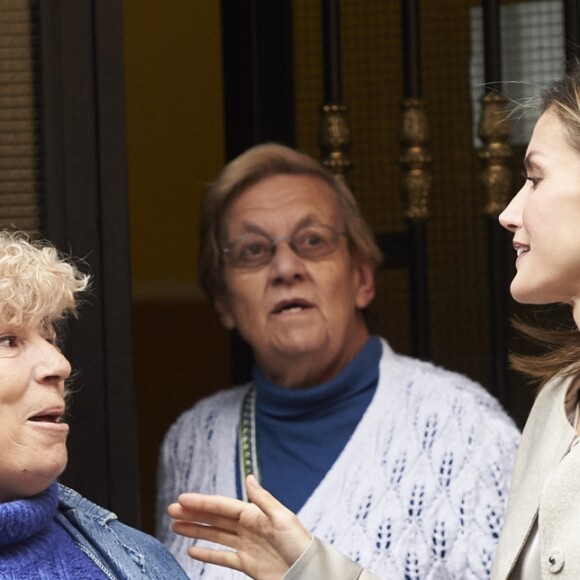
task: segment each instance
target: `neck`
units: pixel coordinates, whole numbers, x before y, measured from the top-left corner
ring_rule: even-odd
[[[291,357],[283,355],[267,362],[257,360],[258,366],[265,377],[273,383],[283,388],[290,389],[301,389],[310,388],[328,382],[342,371],[360,351],[370,336],[366,326],[362,326],[348,337],[348,348],[342,350],[335,355],[329,357],[320,352],[301,354]]]
[[[0,546],[14,544],[34,535],[44,528],[53,517],[58,505],[58,486],[56,482],[36,496],[0,503]]]

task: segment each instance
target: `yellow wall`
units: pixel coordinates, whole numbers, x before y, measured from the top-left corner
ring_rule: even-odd
[[[177,295],[189,295],[194,285],[196,259],[198,248],[196,229],[200,196],[206,183],[215,177],[224,162],[220,8],[220,2],[192,2],[188,0],[156,1],[124,0],[126,72],[126,101],[132,252],[134,292],[136,299],[158,297],[172,299]]]
[[[206,302],[196,284],[199,202],[206,183],[215,177],[224,161],[220,2],[124,0],[126,99],[128,166],[134,301],[133,326],[136,395],[140,449],[142,528],[152,532],[157,455],[163,435],[176,416],[205,394],[230,385],[230,346],[228,333],[220,327],[211,305]]]

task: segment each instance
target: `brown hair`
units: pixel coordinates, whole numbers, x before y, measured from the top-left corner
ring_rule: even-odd
[[[564,376],[576,375],[580,370],[580,333],[577,328],[563,329],[541,327],[519,320],[513,320],[513,327],[533,343],[541,347],[545,352],[540,355],[527,355],[511,353],[510,362],[513,368],[532,378],[540,381],[542,385],[555,375],[559,373]]]
[[[200,225],[200,246],[198,278],[201,286],[211,300],[224,292],[223,267],[221,256],[221,223],[225,210],[234,198],[251,186],[270,176],[281,175],[304,175],[318,178],[330,186],[335,193],[343,219],[351,253],[362,262],[366,262],[376,268],[382,260],[382,255],[374,239],[371,229],[362,217],[354,196],[346,186],[316,160],[291,148],[273,143],[267,143],[252,147],[226,165],[217,178],[208,188],[202,209]]]

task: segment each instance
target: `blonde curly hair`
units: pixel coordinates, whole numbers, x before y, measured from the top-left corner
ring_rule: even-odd
[[[48,242],[31,241],[25,233],[0,230],[0,325],[6,327],[34,327],[43,326],[50,327],[70,314],[76,315],[78,302],[77,294],[89,288],[90,276],[80,272],[74,264],[61,254]]]

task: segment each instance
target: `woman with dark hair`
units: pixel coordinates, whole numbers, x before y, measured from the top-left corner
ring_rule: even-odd
[[[570,305],[575,325],[570,331],[540,329],[520,324],[520,328],[534,340],[549,346],[549,354],[539,357],[513,357],[515,367],[543,383],[525,427],[514,472],[505,523],[495,559],[492,577],[496,580],[552,578],[555,573],[559,578],[580,579],[580,486],[579,405],[580,383],[580,299],[580,73],[576,71],[550,87],[544,94],[541,104],[541,115],[535,127],[524,161],[526,182],[500,217],[500,223],[512,233],[517,272],[511,284],[511,294],[517,302],[535,304],[561,303]]]

